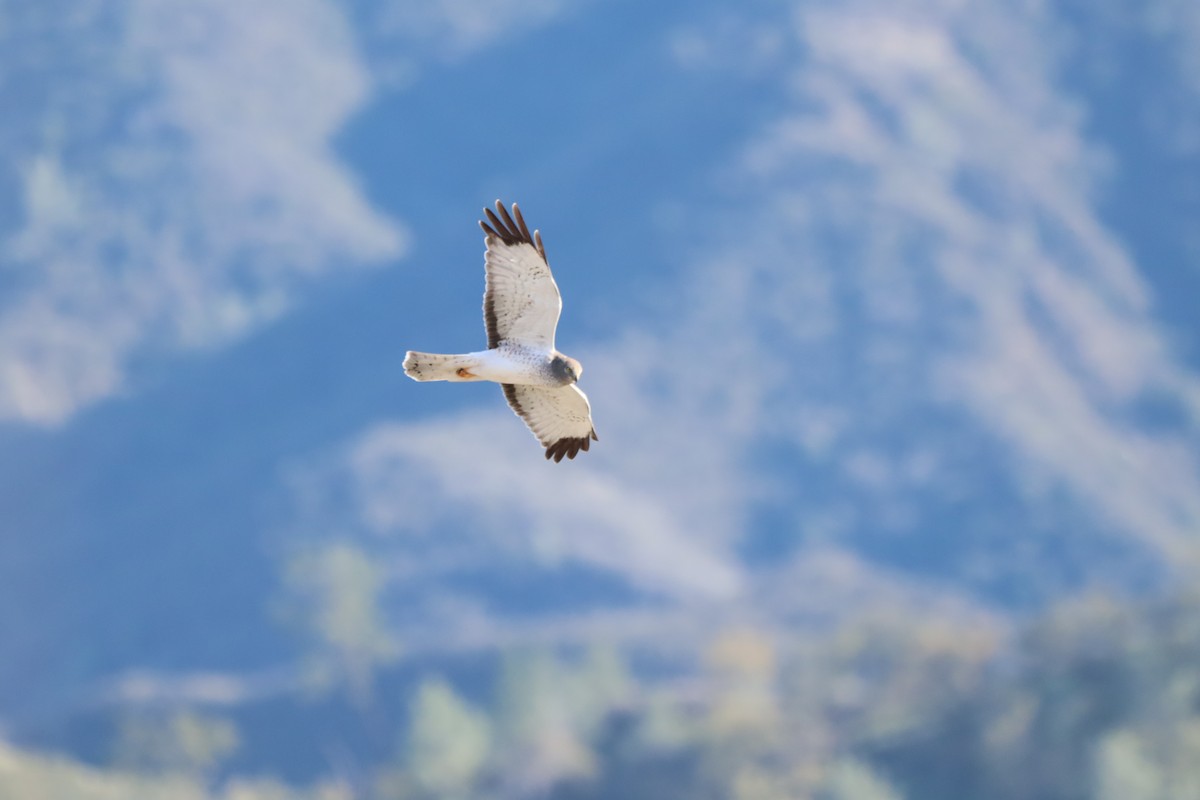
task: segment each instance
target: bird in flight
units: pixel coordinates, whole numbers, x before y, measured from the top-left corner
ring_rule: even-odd
[[[513,203],[511,216],[498,199],[495,213],[485,207],[486,220],[479,223],[485,233],[485,289],[483,309],[489,349],[465,354],[449,355],[408,351],[403,364],[406,374],[416,381],[492,381],[500,383],[509,405],[545,447],[545,458],[559,462],[589,449],[590,441],[597,440],[587,396],[575,385],[583,371],[582,364],[556,350],[554,339],[562,304],[538,230],[531,235],[517,204]]]

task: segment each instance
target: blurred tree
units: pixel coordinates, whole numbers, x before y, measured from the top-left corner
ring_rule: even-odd
[[[830,632],[792,631],[780,635],[744,627],[722,631],[702,649],[692,668],[639,685],[615,648],[596,647],[569,659],[549,649],[514,649],[500,658],[490,721],[439,678],[424,681],[416,692],[403,750],[374,786],[378,800],[609,800],[900,800],[1190,800],[1200,797],[1200,593],[1188,593],[1146,604],[1099,596],[1078,597],[1048,611],[1013,637],[987,620],[883,611],[848,620]],[[82,770],[79,765],[36,758],[0,747],[0,798],[219,800],[274,800],[318,797],[271,781],[230,780],[216,788],[211,778],[238,743],[237,729],[217,718],[183,714],[131,717],[122,728],[117,749],[119,763],[160,776]],[[371,645],[375,597],[383,585],[353,549],[304,566],[302,583],[329,607],[314,606],[313,625],[344,654]],[[350,588],[352,600],[326,598],[324,587],[361,579],[368,585]],[[74,794],[62,774],[106,788]],[[345,786],[322,788],[330,798],[347,797]]]
[[[770,736],[778,725],[778,705],[775,695],[776,660],[774,643],[765,633],[746,628],[738,628],[721,633],[709,646],[705,655],[705,662],[713,693],[707,723],[708,730],[714,737],[744,739],[748,736]]]
[[[151,714],[137,714],[124,718],[119,725],[113,752],[113,763],[122,768],[145,772],[184,774],[198,780],[209,781],[219,765],[239,747],[239,736],[235,725],[229,720],[187,711],[180,711],[169,715]]]
[[[956,797],[973,796],[963,786],[972,768],[971,743],[953,735],[965,698],[974,697],[986,685],[987,669],[1001,641],[996,627],[975,621],[908,615],[890,610],[877,610],[849,620],[824,636],[789,635],[784,641],[777,691],[781,720],[775,759],[787,763],[793,793],[804,798],[834,791],[836,774],[859,775],[862,769],[897,776],[887,791],[918,797],[939,797],[943,788],[958,787]],[[931,730],[949,732],[935,750],[922,745]],[[911,773],[920,774],[922,791],[910,791],[901,781]],[[845,759],[856,768],[830,773],[830,766]]]
[[[361,709],[370,701],[372,677],[376,668],[396,662],[400,652],[399,646],[383,621],[380,609],[380,597],[388,582],[384,569],[359,548],[347,543],[337,543],[294,556],[288,564],[285,577],[289,595],[288,612],[308,634],[313,645],[312,662],[314,678],[320,682],[338,676],[346,680],[351,697]]]
[[[219,789],[207,789],[196,778],[180,775],[149,775],[117,770],[102,770],[60,757],[51,757],[19,751],[0,742],[0,797],[4,800],[353,800],[350,791],[343,785],[335,783],[319,785],[307,790],[298,790],[271,779],[231,780]]]
[[[1108,735],[1101,743],[1097,755],[1094,782],[1096,800],[1166,800],[1163,791],[1163,780],[1158,767],[1148,755],[1139,737],[1131,731],[1121,730]]]
[[[1000,647],[999,631],[992,626],[882,611],[849,621],[821,646],[820,664],[824,715],[836,724],[839,739],[861,744],[904,737],[953,712],[962,698],[978,691],[986,679],[986,668]]]
[[[1200,797],[1200,594],[1187,591],[1169,600],[1139,604],[1095,596],[1077,598],[1047,612],[1015,639],[985,620],[878,613],[847,622],[827,636],[796,634],[776,640],[759,631],[733,630],[722,633],[707,647],[702,674],[639,690],[640,702],[609,724],[594,743],[599,765],[594,779],[559,785],[555,800],[658,797],[733,800],[919,797],[923,800],[1186,800]]]
[[[496,733],[495,770],[506,792],[520,796],[542,792],[564,779],[592,774],[595,768],[594,757],[581,732],[582,725],[571,702],[571,676],[551,651],[520,649],[503,655],[495,696],[495,729]]]
[[[651,740],[641,729],[646,725],[646,717],[641,713],[630,711],[610,715],[594,743],[597,757],[597,769],[588,775],[577,776],[558,782],[548,796],[554,800],[609,800],[614,797],[623,800],[720,800],[725,797],[724,788],[708,781],[702,768],[702,753],[696,745]],[[664,709],[671,701],[665,701],[654,704]]]
[[[700,726],[694,713],[689,713],[677,697],[660,688],[645,690],[636,728],[637,747],[649,753],[684,749],[697,743],[700,732]]]
[[[442,678],[433,678],[422,682],[413,705],[403,760],[405,770],[420,796],[448,800],[458,800],[469,797],[488,759],[491,747],[490,725],[486,717],[461,699]]]
[[[1200,798],[1200,716],[1166,726],[1140,732],[1126,728],[1115,731],[1102,739],[1096,751],[1094,781],[1096,800],[1174,800],[1186,798]]]
[[[634,681],[620,652],[614,647],[601,644],[594,644],[588,648],[581,663],[570,672],[566,685],[571,707],[570,713],[575,728],[586,738],[594,738],[609,715],[628,706],[633,698]]]
[[[813,800],[903,800],[903,796],[893,787],[872,770],[870,766],[861,761],[851,758],[842,758],[833,763],[828,769],[821,785],[814,794]]]
[[[784,772],[769,765],[777,756],[781,741],[780,717],[776,689],[776,656],[774,643],[764,632],[740,627],[720,632],[709,644],[703,656],[706,711],[700,722],[706,780],[738,800],[761,800],[774,796],[788,796]]]
[[[322,783],[308,790],[298,790],[276,781],[268,779],[237,779],[229,782],[222,793],[212,800],[355,800],[355,795],[348,785],[341,782]]]
[[[1195,594],[1185,593],[1170,600],[1138,604],[1099,595],[1082,596],[1062,603],[1028,627],[1007,660],[1007,673],[965,707],[978,720],[977,757],[987,799],[1082,800],[1123,791],[1175,797],[1168,786],[1190,717],[1200,705],[1200,629],[1195,618],[1200,609]],[[1184,748],[1183,760],[1195,760]]]

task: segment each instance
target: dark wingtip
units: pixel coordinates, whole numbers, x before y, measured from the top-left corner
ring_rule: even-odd
[[[545,458],[552,459],[557,463],[561,462],[564,457],[572,461],[580,452],[589,451],[590,441],[587,436],[578,438],[566,438],[560,439],[546,446]]]
[[[530,232],[517,203],[513,203],[511,215],[498,198],[495,202],[495,211],[486,207],[483,210],[489,222],[479,221],[486,235],[496,238],[508,245],[527,243],[533,245],[544,260],[546,259],[545,249],[538,231]]]
[[[502,240],[507,241],[509,237],[504,226],[493,212],[485,207],[484,211],[491,225],[492,230],[495,235]]]
[[[504,222],[507,230],[513,237],[519,240],[521,237],[521,230],[499,200],[496,203],[496,208]]]
[[[518,205],[515,201],[512,205],[512,212],[517,224],[519,230],[522,236],[528,241],[533,242],[534,240],[524,219]]]

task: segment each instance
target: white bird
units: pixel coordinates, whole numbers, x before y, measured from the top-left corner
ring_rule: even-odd
[[[559,462],[589,449],[591,440],[598,440],[586,395],[575,385],[583,371],[582,364],[555,349],[554,337],[563,302],[551,272],[539,231],[530,232],[515,202],[511,217],[499,200],[495,201],[498,215],[484,208],[489,222],[479,221],[485,235],[485,289],[483,309],[489,349],[466,354],[448,355],[408,351],[403,364],[406,374],[417,381],[493,381],[499,383],[510,406],[545,447],[545,458]]]

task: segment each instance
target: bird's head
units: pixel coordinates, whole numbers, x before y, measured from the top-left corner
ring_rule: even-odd
[[[554,357],[551,363],[551,367],[554,374],[564,385],[572,384],[578,381],[582,374],[583,368],[580,362],[572,358],[559,354]]]

